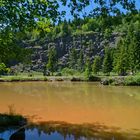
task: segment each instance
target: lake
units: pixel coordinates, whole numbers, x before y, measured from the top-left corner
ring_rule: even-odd
[[[21,114],[29,118],[33,122],[41,125],[29,126],[24,130],[25,140],[32,139],[36,140],[37,139],[45,140],[46,139],[62,139],[72,140],[77,138],[81,140],[98,138],[99,139],[124,139],[140,139],[140,87],[110,86],[103,86],[98,83],[82,82],[18,82],[13,82],[9,83],[0,83],[0,113],[7,113],[11,111],[15,113]],[[0,131],[0,138],[7,139],[11,136],[11,134],[17,130],[13,128],[9,130]]]

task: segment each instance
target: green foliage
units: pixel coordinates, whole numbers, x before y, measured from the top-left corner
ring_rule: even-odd
[[[101,67],[101,57],[99,56],[95,56],[93,64],[93,70],[94,74],[96,74],[100,71]]]
[[[1,19],[1,26],[4,27],[5,25],[5,24],[13,28],[13,30],[17,29],[22,30],[24,30],[28,28],[28,30],[32,30],[33,29],[37,26],[39,30],[41,26],[41,29],[46,29],[46,26],[50,19],[55,19],[58,15],[59,14],[57,10],[59,6],[58,7],[58,3],[55,2],[57,1],[51,2],[48,3],[48,2],[44,0],[35,0],[37,1],[29,0],[23,0],[19,2],[20,1],[14,0],[11,1],[7,0],[1,0],[0,4],[1,8],[1,13],[0,11]],[[54,10],[54,12],[51,12],[50,8]],[[37,20],[34,20],[35,19]],[[48,29],[48,26],[47,27]]]
[[[61,75],[68,76],[78,75],[77,71],[73,69],[67,68],[63,68],[65,69],[62,69],[61,73],[63,74]]]
[[[140,70],[140,38],[139,40],[140,36],[140,33],[139,32],[135,32],[137,33],[131,35],[130,38],[131,38],[131,42],[130,42],[128,50],[129,50],[129,64],[131,72],[134,73],[138,70]]]
[[[133,74],[140,70],[140,40],[139,42],[140,33],[139,35],[140,30],[137,28],[140,27],[140,23],[137,23],[137,19],[138,21],[140,18],[138,18],[140,15],[138,14],[134,15],[130,15],[126,16],[123,20],[125,20],[125,24],[129,22],[131,22],[127,26],[125,25],[127,28],[125,32],[126,32],[126,36],[122,36],[122,38],[118,44],[118,45],[115,52],[114,65],[114,70],[118,72],[119,74],[124,75],[128,72],[131,72]]]
[[[22,36],[19,32],[17,33],[12,32],[11,30],[6,28],[5,30],[0,31],[0,55],[1,53],[0,57],[0,61],[5,63],[5,64],[9,66],[9,65],[13,65],[14,63],[21,62],[25,62],[28,58],[29,60],[29,55],[31,54],[29,50],[25,49],[22,43],[21,43],[22,41],[21,36]]]
[[[46,66],[47,68],[52,74],[52,76],[55,70],[56,70],[57,62],[57,55],[56,48],[55,47],[51,47],[50,49],[49,47],[48,54],[48,62]]]
[[[89,57],[86,58],[85,70],[85,74],[86,78],[90,79],[88,78],[91,77],[92,73],[92,66],[90,65],[92,65]]]
[[[113,57],[111,53],[111,48],[107,47],[105,49],[105,53],[103,61],[103,72],[107,74],[110,74],[111,70],[112,72],[113,66],[112,65],[113,61]]]
[[[71,53],[70,51],[69,63],[69,67],[72,69],[76,69],[77,55],[77,53],[75,48],[72,48]]]
[[[106,28],[108,29],[105,29],[105,31],[104,35],[106,39],[109,39],[110,35],[111,37],[112,31],[110,28]]]
[[[9,72],[9,69],[5,67],[7,66],[3,63],[0,63],[0,75],[7,74],[5,73]]]
[[[84,53],[82,48],[80,51],[78,62],[78,70],[82,72],[84,69]]]
[[[129,63],[128,59],[129,61],[128,54],[128,47],[126,46],[127,44],[126,40],[120,40],[119,44],[118,42],[117,50],[115,56],[116,56],[114,62],[115,66],[114,64],[114,70],[118,72],[119,75],[126,75],[127,71],[129,68]]]
[[[95,32],[98,32],[102,34],[102,36],[109,40],[110,37],[113,32],[125,33],[128,36],[122,37],[123,43],[115,50],[114,66],[114,70],[120,74],[125,73],[128,71],[136,72],[140,70],[140,39],[139,41],[140,35],[139,36],[140,29],[140,13],[135,8],[135,1],[125,0],[126,1],[118,0],[109,1],[103,0],[94,0],[94,3],[99,5],[91,10],[91,14],[92,18],[89,16],[80,19],[77,14],[80,13],[91,4],[91,0],[74,0],[68,1],[62,0],[58,1],[56,0],[52,1],[40,0],[24,0],[20,1],[14,0],[0,0],[0,14],[1,20],[0,29],[0,62],[4,62],[8,67],[16,63],[21,62],[25,64],[31,64],[31,54],[30,50],[25,49],[26,44],[32,46],[36,43],[37,40],[40,40],[40,43],[44,42],[46,38],[42,38],[45,36],[48,40],[53,40],[53,41],[57,38],[66,38],[69,36],[80,35],[81,41],[81,46],[84,47],[84,46],[89,47],[89,56],[92,57],[93,53],[92,47],[94,43],[88,43],[87,40],[82,41],[82,36],[91,35]],[[88,78],[91,74],[91,62],[85,58],[84,52],[85,51],[81,50],[79,55],[73,44],[73,48],[71,50],[68,64],[70,69],[78,70],[82,72],[86,66],[86,74]],[[57,57],[56,50],[49,49],[48,54],[48,58],[47,69],[53,74],[57,67]],[[110,73],[112,70],[112,52],[109,51],[105,53],[103,65],[103,69],[104,73]],[[62,22],[64,11],[60,12],[60,5],[64,6],[68,5],[70,9],[72,15],[74,15],[74,21],[67,21],[65,20]],[[99,70],[99,65],[96,60],[96,62],[94,65],[94,73],[97,73]],[[121,5],[125,10],[127,14],[121,14],[122,10]],[[117,6],[119,2],[119,6]],[[94,16],[92,14],[93,12]]]
[[[133,85],[137,86],[135,85],[140,86],[140,76],[129,76],[125,78],[124,83],[124,84],[128,86],[133,86]]]
[[[116,16],[108,16],[105,18],[100,16],[92,18],[88,17],[84,19],[75,18],[73,21],[66,21],[58,23],[53,29],[51,34],[53,34],[48,37],[49,38],[53,37],[53,42],[57,38],[59,38],[60,40],[64,39],[63,40],[67,39],[67,36],[72,37],[74,41],[73,46],[70,51],[71,52],[66,52],[70,55],[67,61],[67,66],[71,69],[78,70],[82,73],[84,69],[87,77],[89,76],[92,71],[96,74],[100,71],[95,64],[97,64],[98,60],[94,65],[96,66],[92,66],[92,70],[91,71],[89,67],[87,64],[87,57],[91,58],[94,55],[96,55],[96,50],[97,50],[94,46],[94,41],[86,39],[86,36],[91,36],[98,33],[95,32],[97,32],[101,33],[101,37],[105,38],[106,44],[107,45],[108,45],[114,36],[117,37],[121,36],[121,41],[118,43],[116,48],[111,47],[107,47],[106,46],[104,59],[101,59],[101,64],[103,64],[103,68],[102,70],[105,74],[109,75],[112,70],[120,75],[125,75],[130,72],[134,73],[140,70],[139,65],[140,64],[139,59],[140,61],[139,52],[139,32],[140,23],[138,22],[140,19],[140,15],[138,12],[137,14],[133,13],[130,13],[125,15],[121,14]],[[75,37],[79,38],[80,40],[79,44],[81,45],[80,52],[76,47],[75,42]],[[85,48],[88,48],[88,52],[85,52]],[[84,38],[83,40],[81,39],[80,38]]]

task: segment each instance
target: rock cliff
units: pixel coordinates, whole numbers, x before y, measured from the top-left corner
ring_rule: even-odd
[[[104,37],[103,34],[99,33],[83,33],[85,34],[69,36],[61,37],[57,38],[53,40],[50,40],[46,38],[42,40],[38,40],[34,43],[31,44],[33,45],[29,45],[26,47],[32,49],[31,61],[32,63],[32,70],[43,70],[43,69],[47,62],[47,53],[49,48],[51,47],[55,47],[57,51],[57,56],[59,64],[63,67],[67,66],[68,64],[68,62],[72,48],[74,48],[77,54],[77,57],[79,54],[81,49],[83,51],[84,61],[87,56],[89,56],[92,62],[93,58],[94,60],[95,55],[100,55],[102,58],[104,54],[104,47],[106,46],[115,47],[120,37],[121,36],[117,33],[114,33],[112,34],[108,37]]]

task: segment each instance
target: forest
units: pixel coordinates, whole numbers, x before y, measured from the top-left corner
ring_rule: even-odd
[[[109,75],[111,71],[118,73],[118,75],[125,75],[129,73],[130,73],[134,74],[140,70],[140,39],[139,41],[140,35],[140,14],[139,12],[134,14],[130,13],[126,15],[113,16],[109,16],[105,18],[100,17],[102,16],[91,18],[92,17],[87,17],[84,19],[76,19],[73,21],[69,21],[67,22],[66,20],[56,26],[54,26],[53,31],[48,34],[45,36],[52,40],[56,38],[63,38],[67,36],[80,36],[82,40],[81,42],[81,47],[80,51],[77,51],[77,49],[73,47],[70,51],[70,54],[68,60],[68,68],[78,70],[82,72],[83,71],[87,71],[87,73],[92,73],[97,74],[101,71],[106,74]],[[103,55],[97,55],[99,54],[94,55],[93,60],[92,58],[95,47],[98,47],[90,40],[85,43],[84,41],[84,37],[81,36],[88,36],[88,34],[95,34],[93,33],[98,33],[102,34],[102,38],[106,41],[104,44],[104,50]],[[54,50],[48,52],[48,64],[47,67],[56,70],[50,64],[57,61],[51,57],[56,57],[57,60],[57,58],[56,51]],[[110,42],[109,41],[113,33],[119,34],[119,39],[117,43],[116,47],[110,46]],[[85,48],[89,48],[90,52],[86,54],[86,57],[84,54],[84,49],[87,49]],[[80,23],[80,26],[77,25]],[[51,56],[49,53],[52,53]],[[56,68],[57,70],[57,65]]]
[[[2,18],[0,37],[0,75],[14,74],[16,70],[12,70],[11,67],[19,64],[23,64],[23,69],[18,72],[23,71],[26,67],[30,67],[29,70],[30,71],[35,69],[32,69],[33,63],[33,51],[32,47],[37,46],[41,46],[47,50],[44,54],[45,58],[42,63],[44,65],[39,69],[34,70],[44,72],[44,75],[52,75],[55,73],[59,75],[62,73],[84,73],[88,78],[92,75],[100,75],[100,73],[104,73],[104,75],[109,75],[112,73],[123,76],[128,75],[134,75],[139,73],[140,67],[140,13],[139,9],[136,9],[134,3],[129,1],[119,4],[127,11],[122,13],[122,8],[118,7],[118,9],[115,7],[118,2],[114,2],[109,5],[104,1],[96,1],[99,7],[93,9],[89,14],[78,15],[89,3],[80,2],[74,3],[74,1],[68,5],[71,9],[71,12],[74,18],[68,19],[64,16],[65,12],[64,11],[60,12],[58,9],[59,5],[60,4],[55,2],[51,4],[49,8],[54,10],[53,14],[49,9],[47,15],[43,14],[43,6],[47,8],[46,3],[40,1],[37,7],[35,2],[29,3],[22,2],[16,9],[17,4],[15,0],[15,2],[8,2],[7,6],[5,3],[1,3],[2,7],[1,10],[6,13]],[[49,43],[56,43],[57,39],[59,43],[63,42],[61,46],[66,48],[62,52],[57,45],[49,45]],[[67,49],[65,44],[62,40],[68,40],[72,38],[69,43],[73,44]],[[118,35],[117,36],[117,41],[115,40],[115,45],[111,45],[111,39],[114,34]],[[74,38],[79,38],[79,44],[75,46]],[[66,54],[67,56],[65,62],[61,61]],[[29,9],[25,12],[23,6]],[[102,46],[100,46],[99,42],[102,42]],[[61,2],[66,5],[65,1]],[[98,40],[94,40],[94,38],[98,38]],[[34,9],[34,8],[40,10],[38,11]],[[7,12],[6,9],[11,11]],[[74,4],[78,4],[75,7]],[[30,8],[33,7],[32,11]],[[79,7],[81,9],[76,9]],[[85,39],[89,37],[90,35],[89,39]]]
[[[140,0],[0,0],[0,140],[44,140],[48,139],[53,140],[92,140],[90,139],[99,140],[140,140],[140,47]]]

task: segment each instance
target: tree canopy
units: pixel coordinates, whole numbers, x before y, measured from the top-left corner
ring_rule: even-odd
[[[69,7],[70,11],[71,11],[72,15],[80,13],[83,9],[90,5],[93,5],[93,8],[91,9],[91,13],[103,15],[104,16],[113,13],[117,14],[121,12],[121,9],[125,9],[128,11],[135,11],[135,0],[108,0],[92,0],[94,1],[88,0],[73,0],[69,1],[65,0],[38,0],[1,0],[0,3],[0,17],[1,22],[0,27],[1,29],[7,27],[7,26],[11,26],[13,30],[18,29],[22,29],[27,27],[32,28],[37,26],[37,25],[42,27],[46,26],[46,23],[53,21],[55,21],[64,15],[66,11],[60,10],[61,6],[65,6]],[[121,6],[116,6],[119,5]]]
[[[63,38],[67,36],[71,36],[80,35],[80,40],[81,52],[76,57],[77,50],[71,52],[70,61],[68,64],[76,69],[84,70],[85,64],[88,71],[90,70],[89,65],[89,61],[86,57],[84,49],[82,51],[82,46],[87,46],[87,50],[89,54],[89,57],[93,58],[92,56],[96,50],[94,42],[90,41],[82,40],[84,34],[94,32],[98,32],[102,33],[104,38],[108,39],[113,32],[117,33],[118,32],[128,34],[128,36],[123,38],[123,46],[128,46],[129,53],[128,58],[131,63],[126,67],[131,67],[131,70],[135,72],[139,68],[139,32],[140,26],[139,22],[140,18],[140,14],[136,7],[135,0],[85,0],[52,0],[1,0],[0,3],[0,63],[4,63],[9,66],[14,62],[30,61],[29,60],[30,51],[26,49],[22,42],[28,43],[32,38],[34,41],[38,39],[40,40],[47,39],[53,40],[57,38]],[[74,16],[74,19],[69,21],[65,20],[65,15],[67,11],[71,11],[71,16]],[[126,53],[127,48],[120,49],[118,46],[116,56],[122,55],[125,50]],[[119,65],[123,63],[121,59],[119,64],[114,62],[116,68],[118,68],[118,72],[120,70]],[[89,7],[90,5],[90,10],[87,14],[85,9]],[[114,60],[111,61],[119,61],[119,57]],[[77,62],[79,66],[72,64]],[[105,59],[107,62],[108,58],[106,55]],[[122,13],[125,9],[125,14]],[[132,38],[132,41],[127,42]],[[28,44],[32,46],[31,42]],[[66,7],[64,10],[61,8]],[[138,52],[136,55],[134,52]],[[104,64],[108,64],[105,61]],[[125,56],[120,56],[123,58]],[[111,68],[109,72],[113,69]],[[45,38],[42,37],[45,36]],[[93,61],[93,59],[90,60]]]

